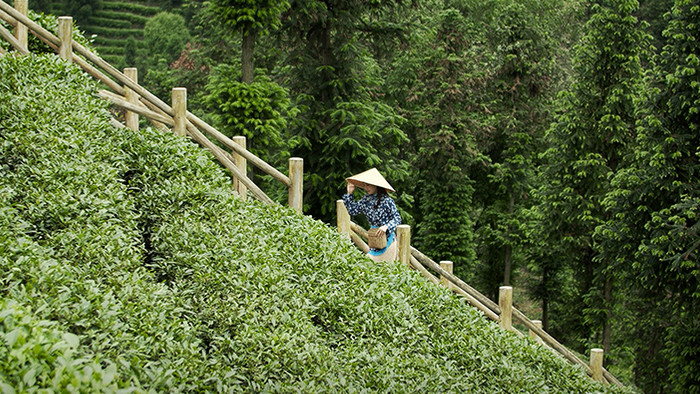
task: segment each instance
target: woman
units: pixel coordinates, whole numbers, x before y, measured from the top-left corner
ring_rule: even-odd
[[[387,239],[387,246],[382,249],[370,249],[367,255],[375,261],[394,261],[397,257],[397,245],[395,233],[397,227],[401,222],[401,218],[394,200],[388,196],[387,191],[395,191],[378,170],[374,168],[356,175],[347,178],[347,194],[343,195],[342,199],[350,215],[365,214],[372,228],[378,228],[380,232],[385,234]],[[355,201],[353,194],[357,186],[368,192],[359,201]]]

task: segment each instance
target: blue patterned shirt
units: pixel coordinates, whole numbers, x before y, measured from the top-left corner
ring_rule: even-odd
[[[390,234],[394,233],[398,225],[401,224],[401,218],[396,205],[393,199],[387,195],[383,196],[377,209],[374,208],[377,202],[377,194],[367,194],[358,201],[355,202],[353,194],[344,194],[342,199],[350,215],[354,216],[360,214],[365,214],[371,226],[376,227],[380,227],[385,224],[388,228],[386,234],[388,239]]]

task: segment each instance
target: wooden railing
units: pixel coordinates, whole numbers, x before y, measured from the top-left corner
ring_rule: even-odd
[[[303,213],[303,159],[294,157],[289,159],[287,176],[247,150],[244,137],[229,138],[187,110],[186,103],[187,92],[184,88],[175,87],[172,91],[171,106],[138,84],[137,71],[132,68],[125,69],[123,73],[72,39],[72,17],[58,17],[57,36],[51,33],[27,17],[28,6],[26,0],[16,0],[14,8],[0,0],[0,18],[13,26],[14,35],[0,25],[0,35],[19,53],[28,55],[27,38],[29,31],[55,51],[65,60],[76,64],[111,90],[100,90],[99,95],[113,104],[126,110],[126,126],[112,118],[112,124],[118,127],[128,127],[134,130],[138,129],[138,116],[144,116],[157,128],[167,131],[169,125],[175,134],[183,136],[187,135],[212,153],[217,160],[231,173],[234,179],[233,188],[242,198],[246,198],[248,191],[257,199],[268,204],[274,204],[273,200],[248,178],[246,169],[248,162],[288,187],[288,204],[299,213]],[[209,137],[221,143],[230,153],[216,145]]]
[[[411,234],[409,225],[399,225],[396,231],[398,246],[398,260],[409,268],[417,270],[429,281],[437,285],[444,286],[458,294],[465,297],[468,302],[482,312],[491,320],[499,323],[502,328],[512,332],[519,336],[525,336],[512,325],[513,317],[529,329],[529,336],[533,338],[538,342],[550,348],[573,364],[581,366],[593,379],[605,383],[623,386],[619,380],[603,367],[603,349],[591,349],[589,364],[583,361],[571,351],[542,329],[541,321],[529,319],[525,314],[513,307],[513,289],[509,286],[500,286],[499,299],[498,305],[453,274],[453,263],[448,261],[442,261],[439,265],[410,244]],[[342,200],[336,200],[336,206],[338,231],[345,235],[363,251],[368,252],[369,248],[366,242],[368,231],[352,221],[348,212]],[[435,276],[433,272],[440,276]]]

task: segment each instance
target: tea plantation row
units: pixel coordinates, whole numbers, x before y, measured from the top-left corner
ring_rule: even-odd
[[[147,129],[139,132],[111,129],[105,104],[96,97],[94,84],[82,73],[53,56],[7,57],[0,58],[0,339],[0,388],[5,392],[34,392],[41,388],[86,392],[209,391],[336,392],[377,391],[416,392],[577,392],[620,391],[594,383],[585,373],[540,346],[503,331],[449,292],[433,285],[398,264],[374,264],[328,226],[282,207],[242,201],[230,194],[230,181],[208,154],[185,139]]]

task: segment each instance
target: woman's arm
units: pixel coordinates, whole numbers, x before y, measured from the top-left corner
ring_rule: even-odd
[[[341,197],[348,212],[352,216],[362,213],[364,213],[364,206],[354,200],[353,193],[355,189],[355,185],[349,182],[348,182],[346,187],[347,193]]]
[[[402,220],[397,207],[393,199],[391,198],[386,198],[382,205],[385,205],[385,209],[387,210],[387,214],[389,221],[385,224],[387,227],[387,233],[395,232],[397,227],[401,224],[401,220]]]

